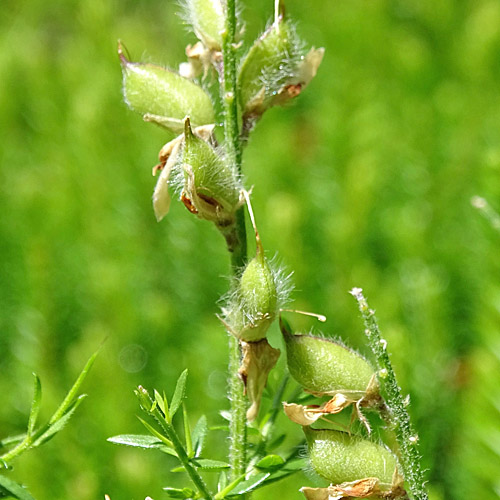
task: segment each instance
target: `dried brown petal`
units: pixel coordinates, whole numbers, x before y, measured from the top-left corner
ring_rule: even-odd
[[[247,412],[247,419],[252,422],[257,416],[260,406],[263,391],[267,382],[268,375],[270,371],[275,365],[280,355],[280,351],[271,347],[265,338],[257,342],[241,342],[243,357],[239,371],[239,373],[244,383],[247,396],[250,403],[250,407]]]
[[[305,406],[294,404],[283,403],[285,413],[291,421],[300,425],[307,426],[312,424],[325,415],[334,414],[338,413],[348,406],[354,403],[354,400],[346,398],[343,394],[339,393],[330,400],[320,406],[316,405]]]

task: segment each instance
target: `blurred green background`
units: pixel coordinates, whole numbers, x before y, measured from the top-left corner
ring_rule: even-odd
[[[479,193],[500,210],[500,3],[496,0],[343,0],[328,2],[287,0],[288,13],[297,20],[299,33],[312,45],[326,47],[326,55],[316,79],[291,108],[270,110],[258,126],[244,155],[247,186],[254,185],[253,204],[265,248],[294,272],[296,307],[326,314],[325,334],[339,335],[364,352],[363,328],[354,299],[347,292],[354,286],[363,287],[387,340],[403,390],[409,393],[433,499],[500,498],[500,234],[470,206],[470,197]],[[3,0],[0,21],[0,392],[0,438],[24,430],[31,396],[33,370],[41,376],[44,392],[42,416],[49,416],[93,350],[108,339],[84,387],[89,396],[68,427],[45,446],[18,459],[10,476],[24,483],[38,500],[93,500],[108,494],[114,499],[167,498],[161,488],[182,481],[168,472],[176,463],[166,456],[113,446],[105,438],[122,433],[142,432],[133,388],[138,384],[171,391],[181,369],[189,367],[189,405],[194,419],[205,412],[213,425],[222,423],[217,411],[226,407],[226,338],[215,316],[217,299],[227,290],[228,260],[222,239],[208,223],[197,220],[177,202],[163,223],[156,224],[150,203],[154,181],[150,172],[168,135],[125,108],[121,98],[121,74],[116,52],[117,38],[123,39],[135,60],[152,61],[175,67],[184,59],[184,46],[195,41],[179,20],[177,2],[154,0]],[[273,12],[272,0],[254,0],[245,4],[246,39],[255,38]],[[307,472],[255,498],[302,498],[297,488],[315,481]],[[215,431],[213,441],[223,458],[222,434]],[[296,327],[310,329],[309,319],[291,318]],[[281,344],[275,325],[270,341],[275,347]],[[283,362],[271,376],[271,386],[278,381]],[[292,441],[300,440],[300,430],[291,426]]]

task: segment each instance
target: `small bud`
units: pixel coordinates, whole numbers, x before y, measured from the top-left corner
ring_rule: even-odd
[[[225,16],[223,6],[221,0],[186,0],[186,5],[187,21],[191,24],[196,35],[201,42],[209,49],[215,51],[221,51],[222,45],[222,33],[225,27]]]
[[[153,402],[147,390],[142,386],[138,386],[136,390],[134,391],[139,401],[140,406],[146,411],[151,411],[153,407]]]
[[[286,345],[288,367],[292,377],[308,391],[314,393],[332,395],[340,393],[346,395],[355,400],[362,398],[367,394],[367,390],[374,377],[374,370],[371,366],[361,355],[333,340],[306,335],[293,335],[289,325],[280,317],[280,326]]]
[[[213,106],[210,97],[200,86],[172,71],[156,65],[130,62],[125,55],[123,46],[119,44],[119,55],[123,70],[123,87],[124,99],[130,108],[142,114],[145,121],[149,121],[176,132],[181,132],[184,127],[184,117],[189,115],[194,126],[199,126],[214,123],[215,119]]]
[[[377,488],[387,491],[393,487],[394,478],[400,476],[397,460],[393,453],[383,445],[343,432],[326,429],[318,430],[307,427],[303,428],[306,437],[311,464],[315,471],[334,485],[361,480],[367,478],[377,478]]]
[[[308,54],[304,56],[303,45],[298,37],[292,24],[285,20],[281,0],[276,0],[276,13],[274,22],[253,44],[242,63],[239,71],[238,82],[241,89],[240,102],[244,119],[256,121],[266,109],[276,105],[281,105],[300,94],[315,75],[323,57],[324,49],[312,49]]]

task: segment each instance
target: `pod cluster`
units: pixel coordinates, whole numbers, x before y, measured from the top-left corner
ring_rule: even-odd
[[[327,488],[302,488],[304,495],[310,500],[327,500],[331,498],[355,497],[362,498],[397,498],[404,495],[402,474],[395,455],[385,446],[357,435],[330,429],[314,429],[310,426],[326,415],[338,413],[349,406],[353,406],[363,424],[370,430],[368,422],[361,411],[362,407],[380,408],[382,403],[375,371],[369,362],[357,352],[334,340],[310,335],[294,335],[286,321],[280,317],[280,326],[286,346],[288,368],[291,375],[306,391],[318,396],[331,396],[330,400],[323,404],[306,406],[284,403],[284,411],[291,420],[303,426],[306,437],[311,465],[318,474],[330,481],[331,486]]]

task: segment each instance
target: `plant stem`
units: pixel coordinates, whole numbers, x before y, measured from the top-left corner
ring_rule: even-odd
[[[233,168],[241,175],[242,149],[239,137],[238,108],[238,95],[236,71],[236,55],[234,46],[236,27],[235,0],[226,0],[226,23],[223,35],[223,80],[221,88],[224,111],[224,122],[225,140],[228,158],[233,164]],[[240,350],[239,341],[230,334],[229,339],[229,369],[230,373],[229,386],[229,397],[231,405],[230,440],[230,454],[231,476],[233,480],[245,473],[247,437],[246,432],[246,414],[247,404],[244,393],[244,385],[238,373],[240,362]],[[233,274],[237,276],[245,264],[247,257],[247,251],[244,210],[241,206],[236,215],[237,219],[235,231],[236,243],[231,250],[231,262]]]
[[[149,394],[148,391],[141,386],[139,386],[136,392],[142,409],[156,421],[163,431],[165,436],[171,443],[179,460],[197,489],[201,497],[197,496],[196,498],[203,498],[207,500],[213,500],[213,496],[208,489],[203,479],[195,468],[191,463],[185,448],[180,439],[174,427],[171,423],[171,417],[164,414],[162,410],[158,407]],[[162,434],[160,433],[146,422],[140,419],[143,424],[153,435],[162,439]]]
[[[417,446],[418,438],[411,424],[410,418],[387,351],[387,343],[381,336],[374,310],[369,308],[368,304],[360,288],[353,288],[350,293],[356,298],[366,328],[365,333],[368,338],[369,345],[376,359],[378,370],[378,377],[385,390],[386,402],[392,415],[388,423],[394,428],[397,440],[399,445],[404,476],[414,500],[427,500],[428,496],[424,484],[424,478]]]
[[[180,439],[172,425],[166,424],[163,429],[167,431],[168,437],[171,441],[180,461],[201,495],[205,500],[212,500],[213,496],[209,491],[205,483],[195,468],[191,464],[185,449]]]

